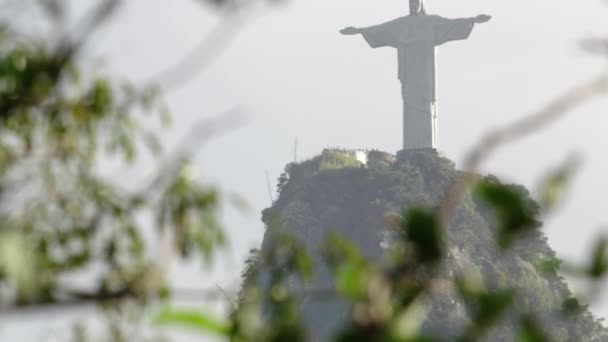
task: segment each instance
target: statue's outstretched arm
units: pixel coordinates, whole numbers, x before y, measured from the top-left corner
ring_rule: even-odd
[[[361,33],[361,29],[354,27],[350,26],[352,27],[347,27],[341,30],[340,31],[341,34],[346,35],[352,35],[359,34]]]
[[[487,15],[479,15],[475,17],[450,19],[435,16],[436,23],[435,32],[435,45],[438,46],[448,42],[467,39],[470,35],[475,25],[475,24],[484,23],[490,20],[492,18]]]
[[[347,27],[339,32],[345,35],[352,35],[361,34],[363,37],[372,48],[382,47],[385,46],[396,47],[396,43],[395,38],[393,33],[395,30],[396,21],[392,21],[378,25],[375,25],[367,27],[358,28],[354,27]]]
[[[483,23],[490,21],[492,17],[488,15],[484,14],[482,14],[477,16],[473,18],[472,17],[473,22],[478,24]]]

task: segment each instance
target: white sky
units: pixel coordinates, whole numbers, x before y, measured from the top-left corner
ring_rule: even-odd
[[[360,36],[340,36],[337,31],[346,26],[368,26],[408,14],[407,0],[292,0],[287,4],[269,9],[248,24],[217,60],[189,83],[167,95],[175,116],[175,129],[166,139],[174,142],[193,123],[237,106],[244,106],[250,119],[247,125],[202,147],[197,159],[202,180],[219,185],[227,193],[239,193],[253,208],[245,216],[232,209],[226,209],[224,222],[231,238],[231,249],[214,270],[201,275],[201,265],[182,267],[175,271],[175,283],[185,287],[213,288],[218,285],[232,289],[237,287],[243,259],[250,248],[259,246],[263,233],[259,212],[269,204],[264,171],[269,171],[274,185],[285,164],[293,160],[294,138],[299,137],[299,158],[313,157],[327,146],[375,148],[395,153],[401,147],[401,103],[395,51],[388,49],[370,49]],[[491,0],[427,0],[427,12],[449,17],[468,17],[483,13],[493,15],[492,22],[476,26],[469,40],[446,44],[440,48],[438,58],[438,89],[441,150],[458,164],[481,135],[489,129],[512,121],[536,109],[571,86],[595,76],[605,67],[606,61],[587,55],[578,48],[579,39],[591,35],[608,35],[608,6],[600,1],[542,0],[523,2]],[[548,219],[545,225],[550,244],[562,258],[579,260],[595,237],[608,223],[605,201],[608,184],[607,96],[583,106],[539,134],[501,149],[482,169],[533,189],[545,171],[563,161],[571,151],[583,153],[584,163],[567,201],[558,215]],[[177,61],[201,40],[217,21],[216,16],[193,1],[130,0],[109,26],[96,37],[94,54],[104,56],[108,69],[137,81],[146,81]],[[38,341],[46,322],[34,318],[27,323],[20,319],[0,327],[0,340]],[[599,315],[608,316],[608,302],[593,307]],[[137,179],[145,168],[143,164],[127,176]],[[59,328],[44,328],[46,332],[65,327],[64,323],[57,323]]]

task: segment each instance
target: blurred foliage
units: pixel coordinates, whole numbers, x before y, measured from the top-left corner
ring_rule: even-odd
[[[120,1],[99,1],[79,26],[83,31],[63,36],[32,36],[25,23],[5,17],[0,33],[0,312],[19,306],[72,305],[82,302],[108,302],[118,300],[154,301],[166,297],[168,284],[166,276],[173,254],[183,259],[196,256],[209,261],[214,251],[224,243],[224,236],[216,218],[219,200],[217,190],[198,184],[188,155],[170,159],[165,155],[159,136],[150,129],[155,115],[161,125],[167,123],[168,109],[161,99],[159,89],[151,86],[139,88],[128,82],[118,82],[100,72],[84,69],[79,64],[79,56],[91,34],[111,16]],[[64,17],[64,1],[17,2],[5,2],[2,9],[31,11],[34,17],[50,25]],[[120,165],[127,172],[142,153],[155,157],[137,184],[127,179],[104,176],[107,164]],[[74,276],[92,280],[91,285],[78,287],[70,281]]]
[[[309,256],[299,243],[289,236],[277,233],[273,246],[264,250],[264,253],[254,252],[248,260],[246,271],[242,274],[250,281],[262,281],[260,288],[251,282],[251,286],[243,287],[237,307],[231,314],[231,329],[228,335],[232,341],[305,341],[305,332],[300,322],[295,296],[292,291],[296,284],[301,284],[300,292],[311,276],[312,266]],[[257,277],[257,270],[261,266],[267,271],[261,278]],[[280,230],[279,226],[268,229]]]
[[[538,206],[534,203],[525,200],[517,190],[517,189],[500,184],[497,180],[485,180],[478,184],[476,190],[476,195],[486,202],[495,212],[500,223],[498,229],[498,244],[503,248],[509,247],[517,236],[530,230],[541,227],[541,224],[534,218],[538,213]]]
[[[225,323],[217,320],[208,314],[199,311],[178,309],[180,310],[166,309],[157,314],[155,321],[156,324],[167,325],[182,325],[191,327],[208,332],[214,333],[220,335],[226,335],[229,330],[229,326]]]
[[[567,192],[567,188],[579,167],[580,163],[579,155],[572,154],[564,162],[545,176],[540,185],[539,198],[539,203],[544,212],[549,213],[556,209],[556,208],[564,198]]]

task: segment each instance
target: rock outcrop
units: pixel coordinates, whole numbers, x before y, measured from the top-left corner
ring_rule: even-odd
[[[263,220],[268,225],[275,224],[278,217],[282,231],[286,231],[302,243],[313,257],[315,273],[312,287],[329,288],[333,287],[332,278],[322,256],[321,246],[329,234],[336,233],[351,241],[365,257],[377,263],[382,263],[384,256],[383,242],[387,239],[386,217],[388,213],[399,213],[408,208],[419,207],[433,208],[441,200],[449,185],[460,174],[452,162],[431,150],[421,151],[401,151],[394,159],[388,152],[369,151],[367,165],[344,157],[343,168],[335,163],[341,158],[331,157],[331,163],[327,163],[324,155],[296,164],[289,164],[279,181],[280,195],[273,205],[263,212]],[[489,289],[515,289],[518,294],[514,310],[533,313],[556,341],[608,341],[608,332],[584,306],[566,319],[563,315],[563,306],[574,297],[558,271],[559,260],[549,246],[542,229],[536,229],[506,252],[499,249],[496,243],[496,218],[482,201],[468,193],[445,232],[447,253],[444,262],[445,286],[438,285],[429,299],[429,307],[422,329],[424,334],[444,340],[449,340],[458,335],[470,320],[470,313],[450,282],[455,273],[463,271],[476,277]],[[305,300],[299,304],[310,341],[328,341],[350,317],[350,308],[347,302],[339,299],[325,300]],[[506,316],[487,335],[487,341],[510,341],[516,338],[513,318]],[[538,215],[538,207],[523,186],[509,185],[524,197],[528,207]],[[275,229],[267,229],[260,252],[273,248]],[[263,279],[264,269],[256,273]],[[264,286],[262,279],[258,284]]]

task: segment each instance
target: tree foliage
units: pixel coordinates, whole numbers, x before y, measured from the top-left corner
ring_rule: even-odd
[[[180,258],[200,257],[209,261],[215,250],[224,244],[224,236],[216,218],[219,200],[217,191],[196,181],[188,155],[167,155],[157,134],[149,128],[149,121],[156,116],[159,123],[166,124],[169,113],[156,86],[137,87],[128,82],[118,81],[105,74],[82,68],[79,57],[90,35],[110,17],[119,1],[101,1],[83,21],[80,31],[64,36],[34,36],[18,22],[5,18],[0,33],[0,311],[11,310],[22,306],[75,305],[79,303],[133,300],[143,303],[166,297],[168,288],[167,271],[174,255]],[[140,184],[127,184],[120,177],[104,175],[104,164],[120,165],[127,172],[141,153],[155,157],[146,177],[139,178]],[[44,12],[37,17],[51,26],[61,16],[64,3],[60,1],[42,1],[38,3],[3,3],[27,11],[41,4]],[[82,276],[90,280],[90,285],[77,287],[69,280]]]

